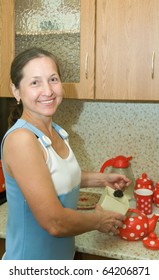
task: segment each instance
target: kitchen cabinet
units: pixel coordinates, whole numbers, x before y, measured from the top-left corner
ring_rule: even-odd
[[[95,44],[95,0],[80,0],[81,17],[80,32],[80,79],[79,83],[64,83],[65,95],[66,98],[89,99],[94,99],[94,66]]]
[[[97,0],[96,14],[96,91],[95,95],[96,99],[111,100],[140,100],[144,101],[149,100],[159,100],[159,52],[158,48],[159,44],[159,0]]]
[[[75,255],[74,260],[115,260],[115,259],[104,257],[96,255],[86,253],[76,252]]]
[[[0,259],[1,259],[5,251],[5,239],[0,238]]]
[[[159,42],[159,0],[154,0],[80,0],[80,15],[81,19],[80,30],[80,77],[79,82],[64,83],[65,95],[66,98],[88,99],[93,100],[134,101],[159,101],[159,96],[158,92],[159,86],[159,52],[158,48]],[[8,0],[7,5],[5,0],[0,0],[0,31],[2,35],[0,47],[0,96],[9,96],[9,71],[10,63],[14,54],[14,0]]]
[[[80,3],[80,53],[79,82],[75,82],[63,83],[65,91],[65,97],[71,98],[84,99],[94,99],[94,42],[95,38],[94,34],[95,30],[95,0],[81,0]],[[0,31],[2,35],[1,43],[0,48],[0,62],[1,66],[0,75],[0,97],[10,96],[9,87],[9,72],[10,64],[15,53],[16,53],[15,46],[14,42],[16,37],[15,22],[15,8],[16,0],[9,0],[6,4],[6,0],[0,0]],[[36,1],[33,6],[34,10],[37,5],[46,5],[46,0],[41,2]],[[79,1],[67,1],[66,6],[68,2],[68,4],[72,5]],[[41,40],[43,40],[44,33],[41,33]],[[43,24],[50,24],[50,22],[44,21]],[[28,2],[24,1],[24,6],[28,5]],[[34,38],[40,35],[35,33]],[[65,37],[66,33],[62,33]],[[72,71],[74,67],[72,63]],[[24,33],[19,35],[25,35]],[[68,6],[68,11],[70,8]],[[21,0],[20,3],[21,6]],[[68,34],[69,37],[69,31]]]
[[[13,10],[14,5],[13,0],[9,0],[5,1],[6,0],[0,0],[0,97],[11,97],[10,88],[10,65],[13,58],[14,50],[14,29],[13,27],[14,9]]]

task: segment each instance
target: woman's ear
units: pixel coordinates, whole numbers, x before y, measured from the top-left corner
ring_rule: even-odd
[[[12,93],[15,98],[17,101],[18,104],[20,101],[20,97],[19,88],[18,90],[12,82],[11,87]]]

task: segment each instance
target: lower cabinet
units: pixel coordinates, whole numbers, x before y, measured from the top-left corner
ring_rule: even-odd
[[[110,258],[109,258],[96,255],[85,253],[80,252],[76,252],[75,255],[74,260],[114,260]]]
[[[0,259],[1,259],[5,251],[5,239],[1,239],[0,237]]]

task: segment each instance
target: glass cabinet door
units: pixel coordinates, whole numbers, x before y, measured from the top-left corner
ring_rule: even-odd
[[[36,46],[41,47],[52,52],[57,58],[60,67],[62,80],[65,90],[65,97],[72,98],[79,98],[90,99],[94,98],[94,49],[95,11],[95,0],[36,0],[32,1],[20,0],[15,0],[15,11],[14,15],[15,29],[15,55],[28,48]]]
[[[16,32],[15,43],[15,48],[16,54],[20,52],[25,49],[36,46],[41,47],[50,51],[57,57],[60,67],[61,71],[62,81],[67,83],[76,82],[78,83],[80,80],[79,70],[80,66],[80,0],[53,0],[55,1],[49,0],[39,0],[29,1],[15,0],[15,28]]]

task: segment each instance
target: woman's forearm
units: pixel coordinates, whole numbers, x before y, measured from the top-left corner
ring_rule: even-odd
[[[82,171],[81,180],[81,187],[102,187],[109,186],[113,188],[114,189],[121,189],[123,190],[129,186],[130,182],[130,180],[129,179],[124,176],[126,175],[119,174],[107,173],[109,174],[97,172],[88,172]]]
[[[82,171],[81,184],[81,188],[86,187],[101,187],[105,186],[106,180],[105,181],[106,175],[107,174],[103,175],[103,173],[95,172],[88,172]]]

